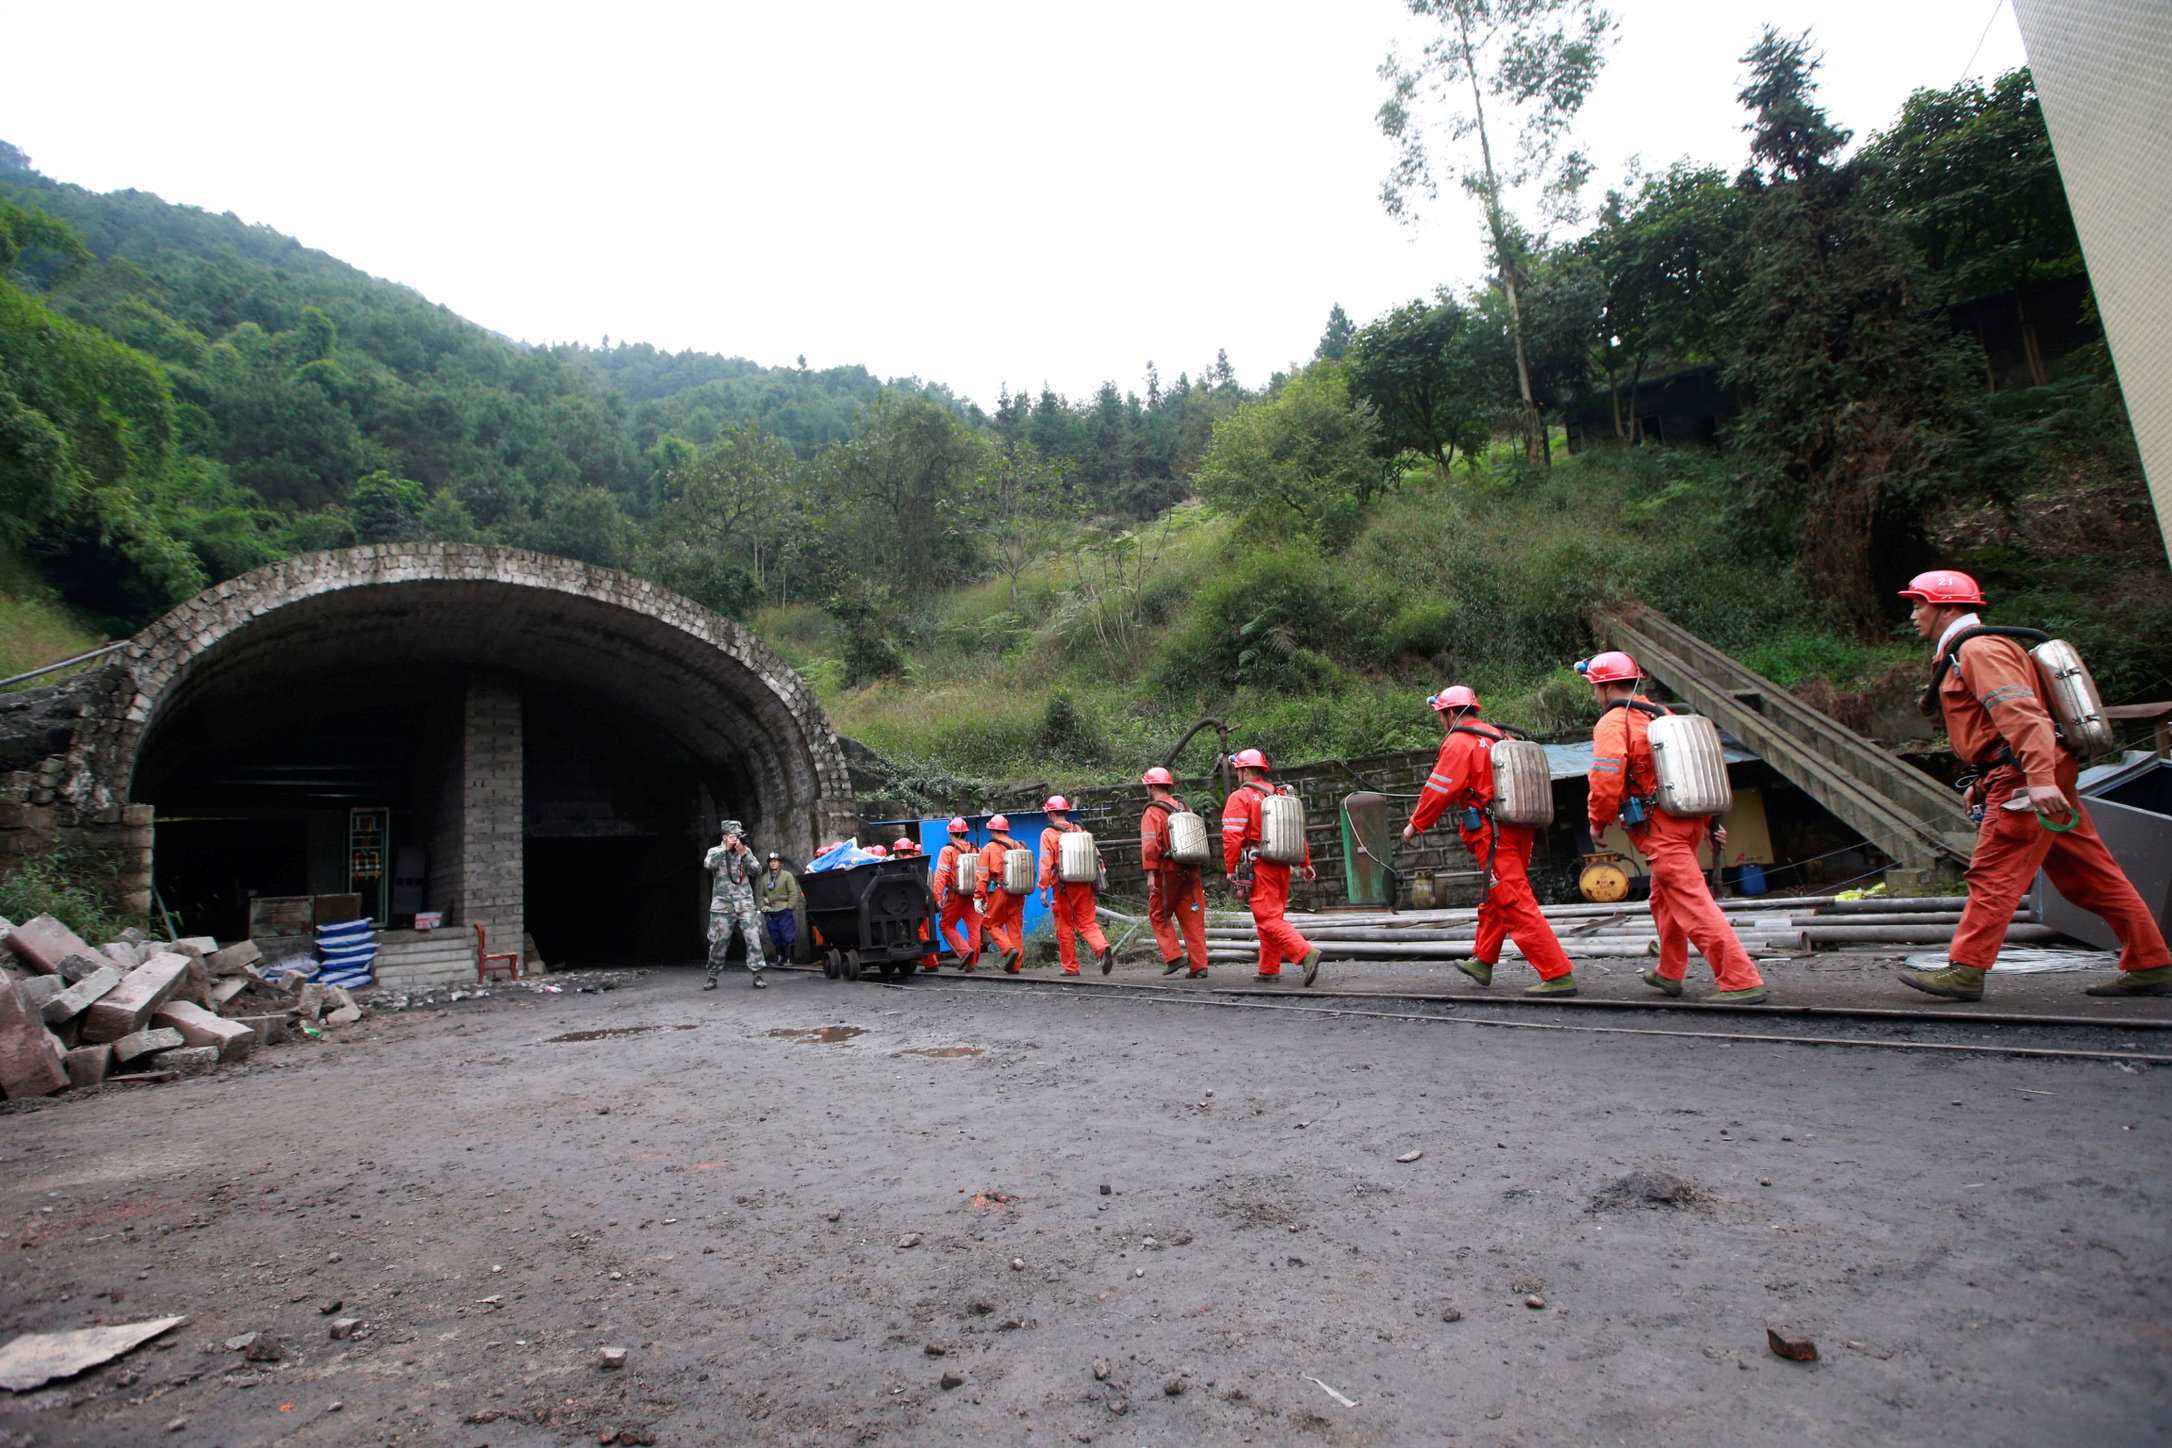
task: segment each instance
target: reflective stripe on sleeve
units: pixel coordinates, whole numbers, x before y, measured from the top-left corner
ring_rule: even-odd
[[[1622,767],[1622,761],[1613,759],[1595,759],[1591,767],[1595,771],[1618,773]]]

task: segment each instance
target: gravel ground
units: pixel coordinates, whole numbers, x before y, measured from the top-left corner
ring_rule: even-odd
[[[698,971],[659,970],[610,993],[512,994],[394,1013],[209,1079],[101,1092],[0,1115],[0,1335],[186,1312],[189,1324],[104,1369],[0,1403],[0,1444],[434,1445],[954,1443],[1327,1444],[2159,1443],[2167,1440],[2167,1101],[2152,1070],[2111,1063],[1485,1028],[938,979],[890,987],[781,972],[770,991],[700,991]],[[251,1330],[276,1335],[280,1359],[253,1363],[223,1342]],[[1816,1341],[1816,1363],[1784,1361],[1767,1348],[1767,1330]],[[1683,1015],[1609,1012],[1607,1024],[1680,1026]],[[2117,1048],[2117,1030],[2084,1029],[2069,1044]],[[1867,970],[1882,1004],[1917,1004]]]

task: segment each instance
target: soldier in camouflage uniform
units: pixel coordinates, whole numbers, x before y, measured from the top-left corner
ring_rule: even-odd
[[[721,843],[707,852],[703,867],[715,876],[709,920],[707,974],[704,989],[716,989],[718,975],[725,965],[733,929],[737,928],[745,940],[747,964],[754,988],[766,988],[764,930],[755,901],[760,867],[741,837],[744,829],[738,820],[723,821]]]

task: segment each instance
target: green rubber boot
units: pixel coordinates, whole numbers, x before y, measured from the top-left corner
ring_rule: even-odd
[[[1945,970],[1930,972],[1902,972],[1899,977],[1901,983],[1928,994],[1968,1002],[1980,1001],[1983,997],[1984,970],[1950,963]]]
[[[1525,997],[1558,998],[1575,997],[1578,993],[1578,987],[1573,970],[1525,988],[1522,993]]]
[[[1757,986],[1736,990],[1718,991],[1705,998],[1708,1002],[1742,1004],[1763,1003],[1767,998],[1766,988],[1761,984]]]
[[[2085,993],[2095,996],[2151,996],[2172,995],[2172,965],[2145,970],[2119,972],[2116,979],[2087,987]]]
[[[1667,978],[1659,974],[1657,970],[1648,970],[1641,973],[1640,977],[1644,983],[1670,997],[1680,997],[1683,993],[1683,985],[1681,981]]]
[[[1456,968],[1480,986],[1490,986],[1495,966],[1474,956],[1456,962]]]

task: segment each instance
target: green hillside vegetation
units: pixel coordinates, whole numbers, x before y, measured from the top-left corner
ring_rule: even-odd
[[[71,640],[134,628],[198,586],[302,549],[410,539],[499,541],[635,571],[753,623],[815,680],[842,727],[930,780],[1124,777],[1208,714],[1284,758],[1359,754],[1432,740],[1422,697],[1447,682],[1473,683],[1506,721],[1552,732],[1578,727],[1585,693],[1563,667],[1589,646],[1582,612],[1604,598],[1638,595],[1847,719],[1905,695],[1919,647],[1895,636],[1892,588],[1925,565],[1970,567],[2000,594],[2001,612],[2074,637],[2115,701],[2172,689],[2172,595],[2118,392],[2101,342],[2047,362],[2039,385],[1993,384],[1980,346],[1943,308],[2080,276],[2079,251],[2028,74],[1913,96],[1892,128],[1851,153],[1817,107],[1806,45],[1768,32],[1745,59],[1753,161],[1736,177],[1688,159],[1606,195],[1582,230],[1553,239],[1501,212],[1487,239],[1494,276],[1357,322],[1335,308],[1313,354],[1254,393],[1227,362],[1082,397],[1007,391],[985,410],[937,383],[620,344],[522,347],[270,230],[131,192],[96,195],[42,176],[0,147],[0,546],[36,573],[8,591]],[[1708,367],[1742,408],[1715,446],[1650,446],[1633,403],[1641,379]],[[1567,454],[1564,418],[1584,402],[1600,407],[1614,443]]]

